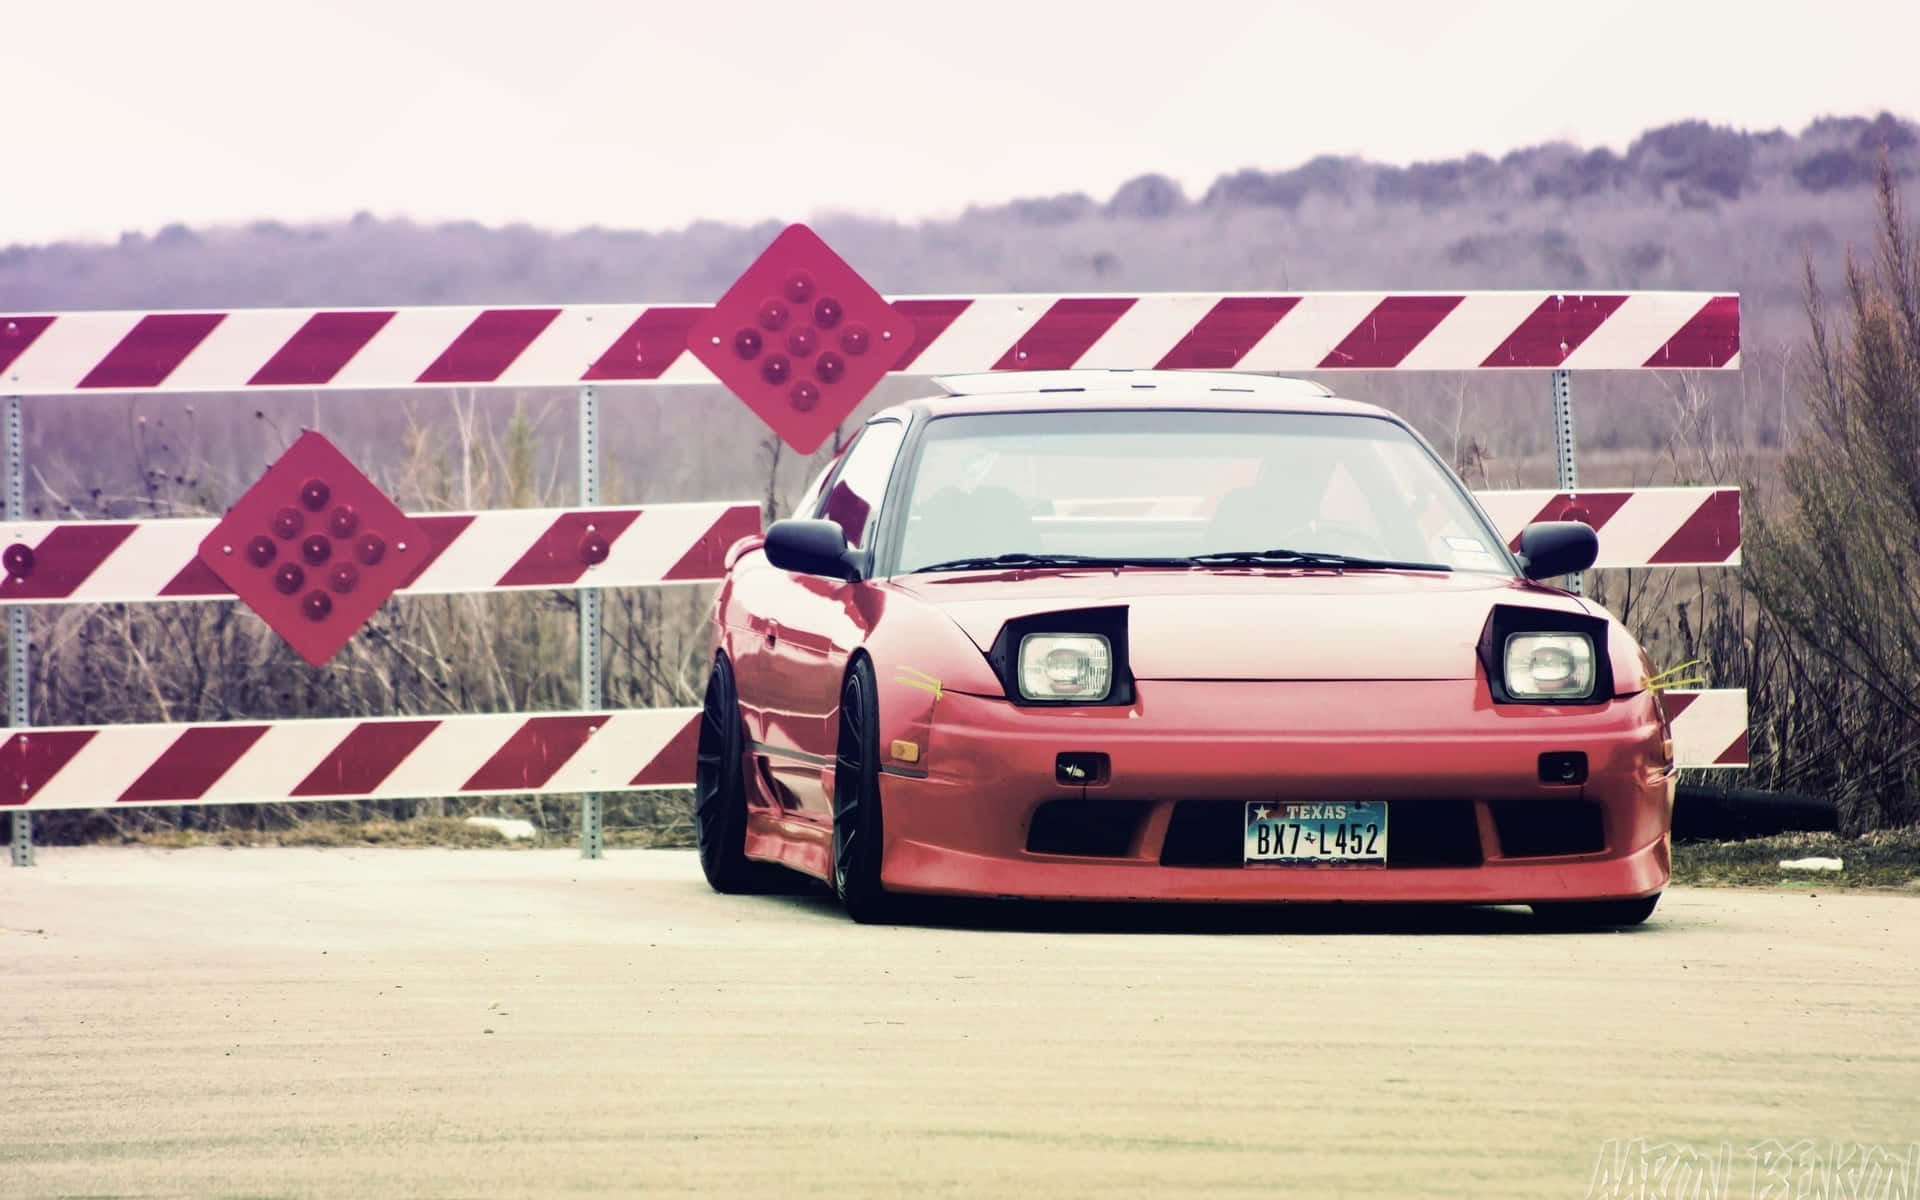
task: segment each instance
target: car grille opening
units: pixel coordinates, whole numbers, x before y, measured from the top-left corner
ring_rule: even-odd
[[[1388,803],[1389,867],[1456,867],[1481,865],[1483,858],[1473,802],[1465,797]]]
[[[1489,805],[1496,829],[1502,856],[1512,858],[1565,856],[1600,852],[1606,848],[1604,824],[1600,806],[1590,801],[1571,799],[1495,801]]]
[[[1243,861],[1245,806],[1241,801],[1180,801],[1174,806],[1161,852],[1160,863],[1169,866],[1239,866]]]
[[[1075,797],[1049,801],[1037,807],[1030,824],[1026,848],[1030,853],[1094,857],[1122,857],[1130,851],[1147,810],[1146,802],[1125,800],[1092,800]]]
[[[1427,799],[1387,801],[1388,841],[1387,869],[1405,868],[1478,866],[1483,861],[1472,801],[1467,799]],[[1175,803],[1160,857],[1162,866],[1237,867],[1244,865],[1245,801],[1189,800]]]

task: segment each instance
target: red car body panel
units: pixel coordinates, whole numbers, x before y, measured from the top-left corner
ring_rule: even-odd
[[[1660,892],[1669,878],[1674,772],[1666,723],[1643,653],[1605,611],[1561,590],[1498,573],[1238,567],[1213,569],[1061,568],[926,573],[851,582],[776,569],[753,539],[734,547],[715,605],[715,648],[732,662],[746,734],[747,855],[830,880],[838,698],[854,654],[870,658],[877,685],[884,886],[897,892],[1066,899],[1507,903],[1638,898]],[[1127,704],[1039,707],[1013,704],[985,653],[1009,619],[1090,607],[1126,608],[1133,696]],[[1495,604],[1549,610],[1606,622],[1613,694],[1590,704],[1496,704],[1478,648]],[[1247,802],[1333,802],[1387,800],[1392,845],[1388,865],[1248,865],[1237,858]],[[1042,809],[1069,813],[1112,839],[1095,854],[1034,849]],[[1055,756],[1065,752],[1106,754],[1110,771],[1094,785],[1058,783]],[[1584,753],[1582,782],[1543,782],[1542,754]],[[936,401],[957,411],[1005,410],[1006,397]],[[1583,829],[1582,840],[1554,843],[1555,822]],[[1330,399],[1312,411],[1379,411]]]
[[[1564,592],[1493,576],[1279,570],[1212,572],[1049,570],[932,576],[854,583],[783,573],[747,552],[719,596],[723,649],[733,658],[750,739],[748,855],[828,878],[837,690],[856,649],[872,657],[879,686],[885,885],[904,892],[1081,899],[1435,901],[1486,903],[1633,897],[1661,890],[1668,876],[1673,767],[1663,747],[1665,723],[1632,643],[1613,638],[1616,698],[1599,706],[1495,705],[1474,648],[1496,596],[1575,613],[1588,607]],[[1451,811],[1470,835],[1477,862],[1427,866],[1167,866],[1161,860],[1176,805],[1183,801],[1342,801],[1465,802]],[[1038,711],[1008,702],[982,651],[1013,616],[1119,603],[1142,618],[1133,628],[1134,704]],[[1039,806],[1065,797],[1138,808],[1138,830],[1124,856],[1079,857],[1029,852],[1026,839]],[[1501,804],[1590,804],[1600,809],[1605,845],[1581,855],[1510,854],[1494,816]],[[1084,789],[1055,783],[1054,756],[1065,750],[1108,754],[1110,781]],[[1544,751],[1585,752],[1591,769],[1584,785],[1540,783],[1537,762]],[[1268,653],[1248,629],[1302,629],[1285,654]],[[1177,637],[1178,655],[1141,651]]]
[[[1535,707],[1517,715],[1495,711],[1480,680],[1400,682],[1142,682],[1134,706],[1103,710],[1095,720],[1046,714],[1036,723],[1004,701],[952,695],[935,725],[936,757],[925,779],[882,778],[888,822],[882,879],[898,890],[1059,898],[1447,901],[1490,903],[1641,896],[1660,889],[1667,878],[1672,771],[1659,751],[1661,718],[1647,693],[1576,714]],[[1471,822],[1472,861],[1423,867],[1162,865],[1176,804],[1203,800],[1286,801],[1387,800],[1391,823],[1404,806],[1458,800],[1452,811]],[[1028,823],[1041,803],[1078,792],[1099,803],[1140,802],[1143,820],[1125,855],[1095,860],[1028,853]],[[1594,803],[1603,815],[1605,846],[1590,854],[1533,858],[1505,854],[1493,817],[1494,805]],[[1061,747],[1110,753],[1110,783],[1072,790],[1053,782],[1054,755]],[[1588,786],[1538,783],[1536,764],[1543,747],[1587,753],[1592,766]],[[1239,805],[1229,803],[1217,814],[1238,843]]]
[[[1128,611],[1131,673],[1141,679],[1428,679],[1465,677],[1485,624],[1491,595],[1513,589],[1514,581],[1488,575],[1238,569],[1200,571],[1070,571],[946,574],[894,579],[892,586],[940,608],[979,646],[989,646],[1005,621],[1032,613],[1124,604]],[[1526,586],[1527,603],[1576,613],[1587,609],[1558,591]]]

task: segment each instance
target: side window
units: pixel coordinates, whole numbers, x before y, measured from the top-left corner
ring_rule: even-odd
[[[867,425],[847,452],[840,470],[821,503],[817,515],[841,525],[850,546],[863,547],[873,526],[873,518],[886,489],[905,430],[902,421],[886,420]]]
[[[817,516],[820,500],[826,483],[839,465],[841,459],[837,456],[823,465],[807,485],[799,500],[792,511],[796,515]]]

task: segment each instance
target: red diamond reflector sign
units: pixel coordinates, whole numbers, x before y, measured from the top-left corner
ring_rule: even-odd
[[[429,544],[423,529],[409,518],[324,436],[310,430],[297,439],[201,542],[198,557],[307,661],[317,667],[331,658],[396,589],[404,585],[424,565]]]
[[[797,452],[811,453],[850,415],[911,344],[912,325],[806,226],[796,223],[784,230],[688,334],[688,349]]]

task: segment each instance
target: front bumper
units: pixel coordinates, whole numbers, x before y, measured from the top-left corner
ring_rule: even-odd
[[[1340,682],[1141,682],[1132,706],[1082,709],[1022,709],[1002,700],[946,692],[936,703],[919,776],[891,770],[881,778],[884,824],[883,883],[902,892],[1060,899],[1509,903],[1641,897],[1661,890],[1669,877],[1673,773],[1655,700],[1645,693],[1590,707],[1494,706],[1483,680]],[[1245,801],[1386,800],[1391,847],[1386,867],[1242,865],[1238,851]],[[1055,782],[1057,754],[1106,753],[1111,767],[1106,782],[1085,788]],[[1588,777],[1579,785],[1540,782],[1541,754],[1585,753]]]

